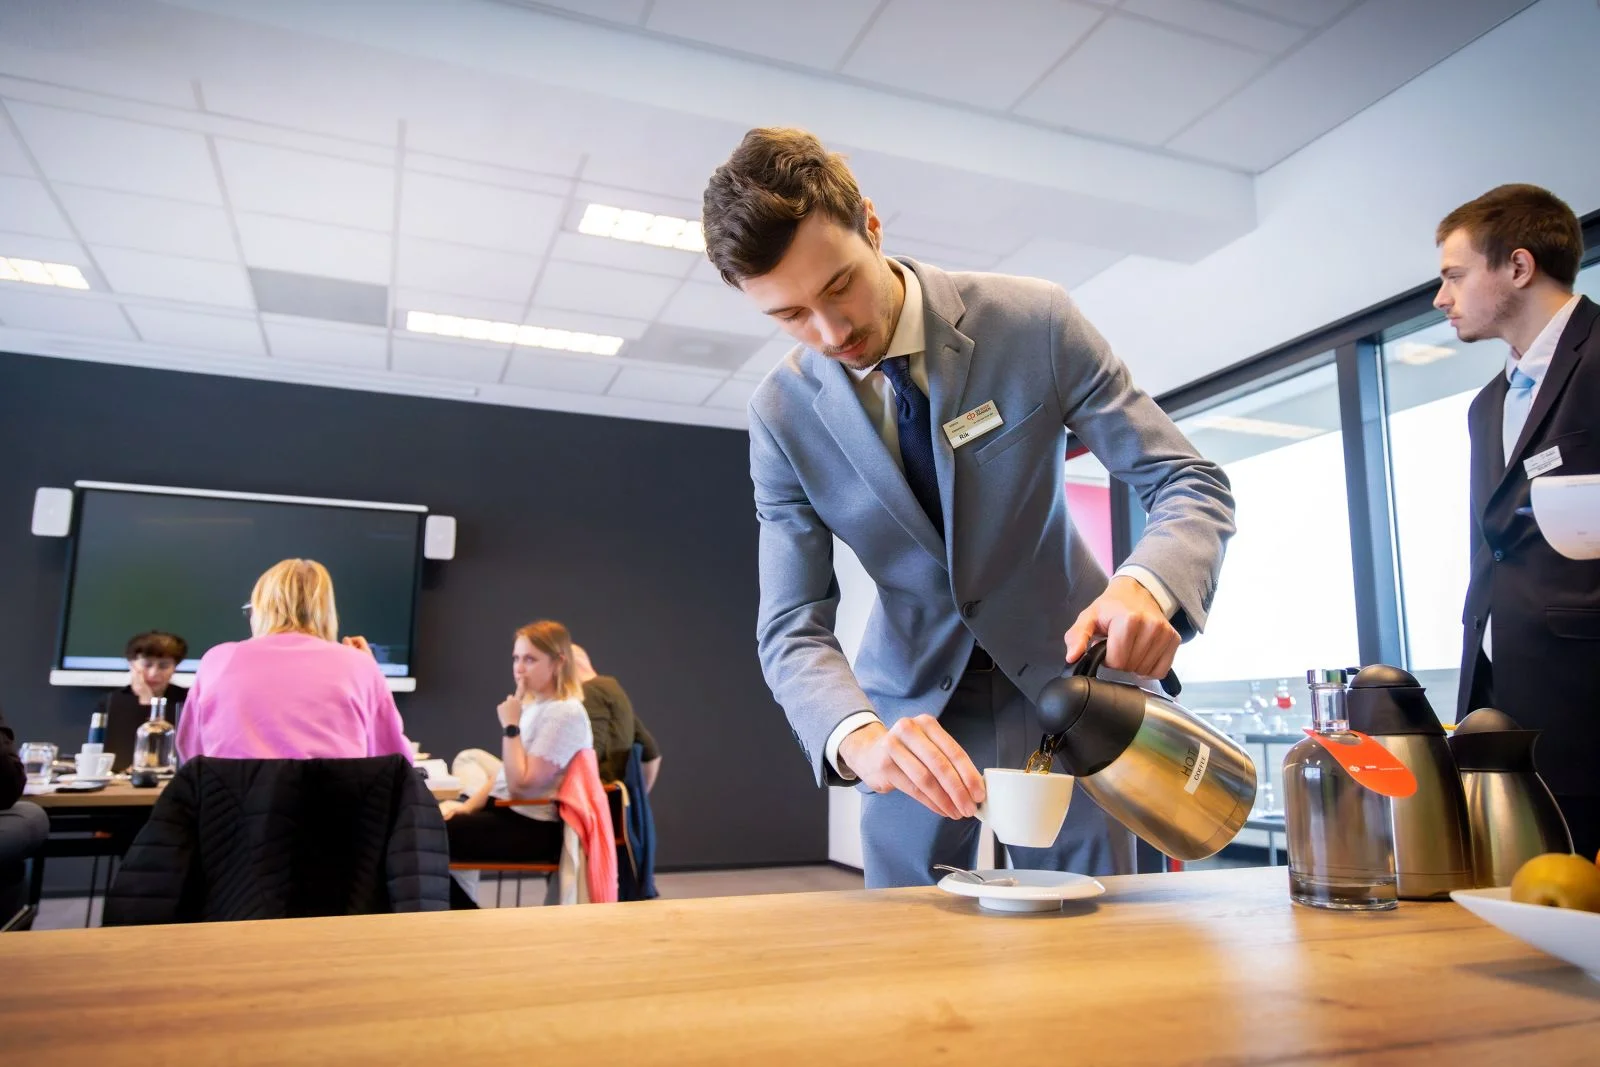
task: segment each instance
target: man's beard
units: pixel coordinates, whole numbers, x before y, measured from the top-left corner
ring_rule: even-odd
[[[823,349],[823,354],[854,370],[866,370],[875,366],[882,359],[882,353],[876,352],[870,347],[863,350],[861,355],[846,358],[838,355],[870,337],[871,331],[867,329],[853,331],[844,344]]]
[[[1482,329],[1465,331],[1458,328],[1458,338],[1463,342],[1472,343],[1504,337],[1503,327],[1514,320],[1521,307],[1513,290],[1507,290],[1499,294],[1491,317]]]

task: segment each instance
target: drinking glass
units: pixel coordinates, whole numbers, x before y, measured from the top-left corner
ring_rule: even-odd
[[[54,744],[37,742],[27,742],[21,747],[20,757],[24,767],[27,784],[33,786],[43,786],[49,783],[53,765],[58,749]]]

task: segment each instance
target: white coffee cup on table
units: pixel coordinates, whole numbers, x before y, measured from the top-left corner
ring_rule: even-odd
[[[110,777],[114,760],[114,753],[90,751],[81,751],[74,756],[74,761],[77,777],[84,779],[97,779]]]
[[[984,772],[986,799],[978,808],[978,818],[985,822],[1002,843],[1013,846],[1043,848],[1053,845],[1062,826],[1071,801],[1074,778],[1070,775],[1055,773],[1029,773],[1019,769],[1003,768],[986,768]]]

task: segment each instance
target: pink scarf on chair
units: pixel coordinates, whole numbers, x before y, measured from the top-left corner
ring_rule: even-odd
[[[609,806],[599,775],[597,757],[592,747],[579,751],[568,764],[562,784],[557,794],[558,809],[564,823],[576,834],[585,854],[585,873],[591,903],[618,901],[618,877],[615,840]]]

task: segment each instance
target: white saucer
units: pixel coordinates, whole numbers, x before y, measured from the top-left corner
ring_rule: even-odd
[[[112,775],[100,776],[82,776],[74,774],[60,775],[56,780],[56,784],[66,787],[89,787],[109,784],[112,779]]]
[[[1013,877],[1018,884],[1014,886],[980,885],[955,875],[947,875],[937,883],[938,888],[955,895],[977,898],[981,907],[988,910],[1012,912],[1037,912],[1057,910],[1063,901],[1097,897],[1105,892],[1105,887],[1093,877],[1068,872],[1037,870],[986,869],[973,872],[984,877]]]

